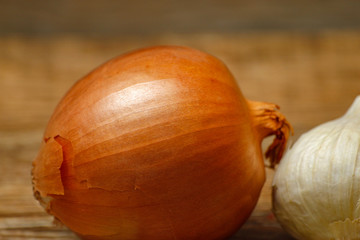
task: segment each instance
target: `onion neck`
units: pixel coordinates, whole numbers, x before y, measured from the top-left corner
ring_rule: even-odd
[[[266,158],[269,158],[270,162],[270,167],[273,168],[278,163],[279,163],[284,153],[289,136],[293,134],[293,130],[290,124],[282,114],[278,111],[279,107],[277,105],[270,103],[259,102],[247,100],[248,105],[252,119],[253,125],[261,141],[265,138],[269,136],[274,135],[275,137],[272,143],[268,148],[265,154]]]

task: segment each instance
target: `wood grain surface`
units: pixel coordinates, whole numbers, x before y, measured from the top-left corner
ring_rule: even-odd
[[[360,91],[360,32],[352,31],[314,33],[286,33],[278,32],[239,34],[185,34],[179,35],[165,34],[143,38],[132,37],[100,38],[89,38],[68,35],[53,37],[26,37],[14,36],[0,37],[0,239],[78,239],[68,230],[62,226],[53,225],[51,217],[47,215],[34,199],[32,193],[30,170],[32,161],[37,153],[45,126],[56,104],[75,81],[103,62],[121,53],[137,48],[151,45],[168,44],[186,45],[206,51],[223,60],[234,74],[245,96],[250,99],[279,103],[282,112],[294,126],[295,134],[291,141],[296,140],[301,134],[320,123],[336,118],[343,114]],[[271,212],[271,182],[273,171],[267,170],[268,179],[263,189],[262,195],[251,218],[231,239],[293,239],[281,229]],[[264,140],[264,147],[272,140]]]
[[[103,35],[112,36],[120,34],[160,34],[164,32],[196,33],[201,32],[232,32],[262,30],[297,30],[316,31],[320,29],[360,29],[360,1],[352,0],[347,1],[331,0],[322,1],[316,0],[297,0],[293,1],[283,0],[226,0],[222,1],[214,0],[203,0],[199,1],[187,0],[176,1],[162,0],[151,1],[143,0],[122,1],[104,0],[87,0],[86,2],[79,0],[50,1],[46,0],[0,0],[0,34],[17,33],[36,35],[48,35],[62,33],[69,33],[81,35]]]

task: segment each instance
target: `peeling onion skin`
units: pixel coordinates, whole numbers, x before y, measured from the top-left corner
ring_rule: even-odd
[[[185,47],[169,46],[158,46],[134,51],[115,58],[99,67],[76,83],[63,98],[55,110],[46,129],[40,151],[33,163],[33,180],[34,194],[50,214],[67,226],[83,239],[121,239],[125,240],[142,239],[224,239],[232,235],[248,218],[256,204],[265,179],[264,163],[260,143],[265,136],[276,134],[275,141],[268,151],[272,163],[279,162],[291,129],[290,125],[273,104],[252,102],[245,99],[228,69],[220,60],[203,52]]]

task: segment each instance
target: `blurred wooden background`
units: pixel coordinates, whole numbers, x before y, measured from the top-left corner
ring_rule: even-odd
[[[31,163],[37,152],[45,126],[56,104],[74,82],[98,65],[119,54],[140,47],[159,44],[178,44],[197,48],[212,54],[223,60],[234,74],[245,96],[250,99],[279,103],[282,112],[294,126],[295,134],[291,141],[296,140],[302,133],[319,124],[342,115],[360,91],[360,1],[287,1],[283,0],[267,1],[263,0],[247,1],[226,0],[222,1],[144,1],[102,1],[98,0],[76,1],[15,0],[11,1],[0,0],[0,239],[77,239],[74,235],[64,227],[52,225],[52,220],[39,206],[32,196],[30,171]],[[292,239],[280,227],[271,213],[271,186],[272,170],[267,170],[268,178],[257,207],[250,219],[232,239]],[[269,143],[269,139],[264,142],[264,147]]]
[[[143,34],[160,34],[166,32],[174,33],[207,32],[225,33],[230,32],[268,30],[306,30],[317,31],[323,29],[351,29],[360,27],[360,2],[356,0],[343,1],[339,0],[295,0],[291,1],[283,0],[196,0],[157,0],[153,1],[139,0],[66,0],[58,1],[34,0],[30,1],[22,0],[0,0],[0,33],[21,33],[35,35],[50,35],[64,32],[82,35],[94,35]]]

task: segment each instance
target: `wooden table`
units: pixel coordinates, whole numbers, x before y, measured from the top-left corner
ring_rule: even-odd
[[[350,105],[356,95],[360,94],[360,32],[285,33],[249,33],[222,35],[214,34],[205,34],[142,36],[108,38],[87,38],[76,36],[61,36],[42,38],[14,36],[0,37],[0,239],[77,239],[72,233],[62,226],[53,226],[51,217],[46,214],[33,198],[30,173],[32,161],[37,153],[42,138],[42,134],[49,117],[60,98],[74,82],[95,67],[112,57],[129,50],[145,46],[159,44],[175,44],[186,45],[206,51],[222,59],[234,74],[245,96],[250,99],[273,102],[279,104],[282,112],[294,126],[295,133],[293,142],[303,133],[316,125],[342,115]],[[292,239],[280,227],[271,213],[271,182],[273,171],[267,170],[268,179],[263,189],[262,195],[251,218],[232,239]],[[264,140],[264,146],[269,144],[270,140]]]

